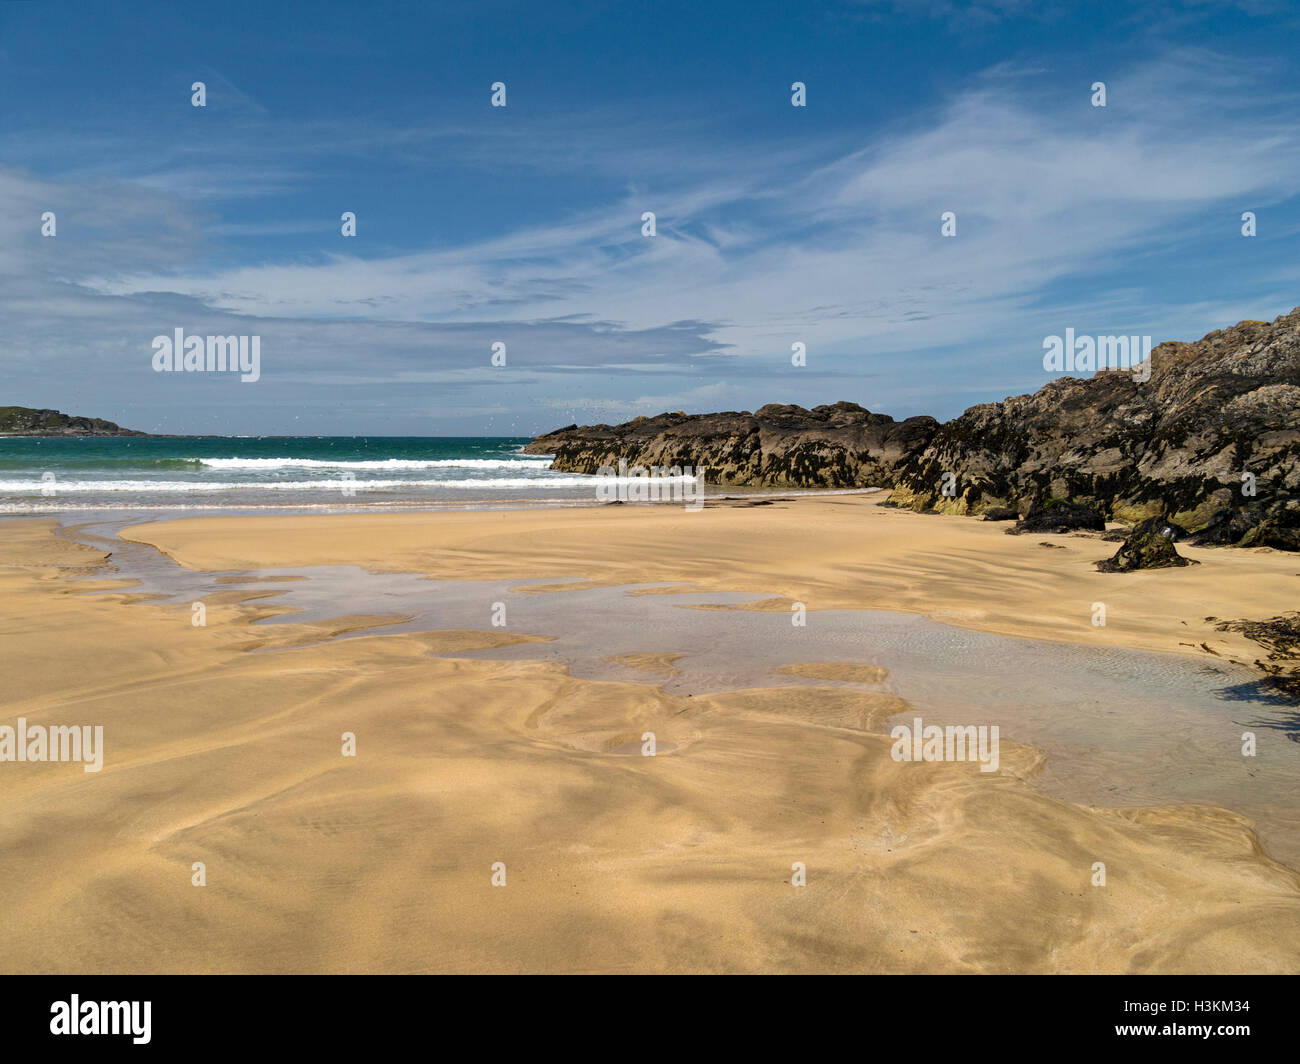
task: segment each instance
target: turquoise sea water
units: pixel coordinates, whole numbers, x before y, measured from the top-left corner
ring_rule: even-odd
[[[594,477],[550,472],[550,458],[521,454],[526,438],[486,437],[267,437],[44,438],[0,437],[0,513],[68,512],[73,510],[287,508],[337,509],[510,504],[576,504],[594,501]]]

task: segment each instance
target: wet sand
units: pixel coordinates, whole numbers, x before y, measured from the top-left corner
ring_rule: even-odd
[[[137,583],[113,580],[100,552],[59,537],[49,520],[1,523],[0,605],[9,674],[0,719],[104,725],[105,768],[91,775],[76,765],[5,764],[0,811],[0,971],[1295,971],[1300,953],[1300,876],[1265,853],[1245,815],[1204,805],[1091,808],[1043,792],[1044,753],[1003,730],[1000,768],[893,761],[886,722],[917,707],[862,666],[888,667],[838,647],[772,662],[771,685],[695,693],[691,645],[611,646],[602,665],[634,680],[571,675],[560,632],[532,629],[513,613],[506,627],[459,625],[450,631],[409,629],[411,617],[360,599],[343,615],[271,624],[313,580],[225,586],[203,597],[207,625],[195,628],[190,604],[144,598]],[[988,524],[891,512],[858,497],[689,512],[629,508],[540,513],[206,518],[136,527],[125,534],[211,575],[341,565],[450,580],[551,580],[513,598],[575,603],[597,584],[628,610],[627,584],[666,604],[686,590],[725,610],[676,610],[721,625],[805,602],[815,637],[817,611],[902,610],[989,632],[1167,652],[1204,640],[1226,662],[1253,660],[1253,647],[1204,623],[1204,615],[1268,617],[1293,603],[1295,560],[1270,552],[1186,552],[1213,560],[1197,568],[1121,577],[1086,570],[1114,545],[1064,536],[1054,552]],[[1109,627],[1091,627],[1091,602],[1108,602]],[[193,862],[205,862],[207,886],[191,886]],[[655,734],[658,756],[639,756],[645,733]],[[357,757],[341,756],[344,732],[356,735]],[[807,887],[791,885],[794,863],[807,867]],[[505,862],[507,885],[492,886],[494,862]],[[1106,864],[1106,886],[1093,886],[1095,862]]]
[[[1199,644],[1230,660],[1253,662],[1259,648],[1237,633],[1219,633],[1205,618],[1268,617],[1294,608],[1300,588],[1300,557],[1268,549],[1232,550],[1178,546],[1184,556],[1209,564],[1127,574],[1097,573],[1092,562],[1113,555],[1118,545],[1095,536],[1005,535],[1007,524],[918,514],[881,507],[879,494],[777,500],[768,505],[710,504],[697,513],[674,507],[617,506],[545,512],[523,510],[473,513],[219,517],[161,521],[127,530],[125,537],[154,545],[187,566],[210,571],[346,564],[387,572],[414,572],[445,579],[553,578],[608,586],[679,582],[706,590],[770,593],[815,609],[877,609],[919,613],[932,619],[1000,634],[1206,655]],[[1093,605],[1100,600],[1107,606],[1107,626],[1093,626]],[[1064,549],[1043,550],[1041,541]]]
[[[958,628],[912,615],[871,610],[817,610],[796,626],[788,600],[733,592],[694,592],[682,584],[603,587],[573,580],[432,580],[415,573],[376,573],[354,566],[314,566],[244,573],[242,578],[270,614],[254,622],[263,647],[320,641],[322,628],[343,639],[384,627],[385,632],[471,630],[486,623],[513,631],[548,634],[487,649],[460,647],[453,652],[463,657],[561,661],[577,679],[652,682],[674,695],[697,695],[795,683],[853,684],[898,695],[909,707],[901,723],[911,723],[914,711],[948,724],[991,726],[1039,748],[1047,758],[1034,783],[1052,795],[1091,805],[1213,804],[1246,814],[1269,855],[1300,868],[1300,743],[1286,740],[1295,730],[1295,715],[1259,694],[1256,672],[1218,658],[1022,639]],[[229,601],[240,575],[186,570],[151,548],[120,541],[111,563],[121,576],[139,580],[138,592],[156,602]],[[1257,757],[1241,757],[1241,737],[1249,730],[1258,737]],[[98,539],[110,529],[78,527],[77,537]],[[367,619],[346,614],[359,603],[377,612]]]

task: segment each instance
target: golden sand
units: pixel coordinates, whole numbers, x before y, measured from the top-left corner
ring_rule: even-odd
[[[881,507],[874,496],[809,497],[756,508],[709,506],[695,513],[671,506],[421,514],[192,518],[127,529],[125,538],[154,544],[182,564],[203,569],[252,569],[346,562],[377,570],[420,572],[438,578],[578,578],[605,585],[681,581],[703,590],[771,593],[778,609],[798,600],[811,609],[874,608],[918,613],[948,623],[1006,635],[1199,654],[1202,641],[1225,657],[1252,663],[1259,649],[1238,633],[1219,633],[1205,618],[1264,618],[1294,609],[1300,586],[1300,558],[1268,549],[1232,550],[1178,546],[1180,552],[1204,565],[1114,575],[1095,571],[1092,562],[1113,555],[1118,545],[1094,535],[1050,537],[1063,550],[1042,550],[1040,536],[1006,536],[1007,524],[918,514]],[[1093,605],[1106,603],[1107,626],[1092,625]],[[558,593],[564,585],[530,589]]]
[[[668,654],[634,653],[614,656],[608,660],[634,669],[667,676],[676,675],[679,671],[672,663],[685,656],[681,654]]]
[[[384,633],[391,618],[352,616],[287,637],[248,624],[277,610],[253,590],[209,597],[205,627],[192,626],[190,609],[136,601],[122,581],[69,581],[70,572],[93,572],[101,553],[55,537],[53,521],[21,520],[0,526],[0,611],[7,677],[0,723],[103,724],[106,764],[94,775],[73,764],[0,764],[0,970],[7,972],[814,971],[912,972],[1295,971],[1300,953],[1300,875],[1264,857],[1243,817],[1214,808],[1095,810],[1046,797],[1031,785],[1042,755],[1003,736],[1000,771],[983,775],[974,764],[897,763],[879,722],[909,707],[894,695],[808,684],[680,698],[650,684],[581,682],[557,663],[484,661],[431,656],[521,638],[497,632]],[[1254,657],[1237,635],[1212,632],[1203,616],[1269,616],[1293,605],[1295,559],[1261,551],[1201,553],[1202,567],[1119,576],[1089,570],[1114,545],[1062,536],[1057,552],[991,525],[887,511],[857,497],[687,512],[666,509],[190,519],[130,529],[187,566],[227,569],[346,563],[446,577],[555,578],[765,592],[816,607],[904,609],[997,632],[1161,649],[1204,639],[1224,656]],[[1107,601],[1111,625],[1092,628],[1091,602]],[[660,744],[655,758],[638,754],[646,731]],[[1105,862],[1106,886],[1092,886],[1094,862]],[[342,756],[345,732],[356,735],[356,757]],[[206,886],[192,886],[194,862],[205,864]],[[506,886],[492,886],[494,863],[505,863]],[[806,867],[807,886],[792,886],[795,864]]]
[[[778,667],[773,669],[773,673],[816,679],[865,684],[873,684],[883,682],[887,676],[887,670],[879,666],[850,663],[827,662],[829,663],[805,663]]]

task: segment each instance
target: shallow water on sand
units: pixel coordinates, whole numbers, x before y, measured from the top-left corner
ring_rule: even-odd
[[[895,719],[909,723],[917,715],[927,724],[999,725],[1002,737],[1038,746],[1049,758],[1036,784],[1055,797],[1099,806],[1210,804],[1241,812],[1255,821],[1264,847],[1273,857],[1300,868],[1300,755],[1295,712],[1257,693],[1255,672],[1219,661],[999,636],[947,625],[915,615],[863,610],[808,611],[806,627],[793,626],[790,611],[734,608],[769,597],[757,594],[675,593],[670,585],[651,585],[670,593],[648,593],[637,587],[583,588],[580,580],[432,581],[415,574],[374,572],[347,566],[264,569],[249,573],[191,572],[150,547],[120,540],[113,534],[129,520],[69,527],[72,537],[112,551],[116,575],[141,581],[139,591],[184,604],[221,590],[275,591],[258,604],[299,611],[257,624],[299,624],[357,614],[389,614],[410,619],[378,630],[378,634],[439,629],[493,630],[495,604],[504,603],[507,632],[546,636],[553,640],[448,655],[495,660],[559,660],[578,678],[655,684],[678,696],[768,686],[814,685],[890,692],[915,708]],[[811,662],[870,664],[889,670],[880,683],[848,683],[776,673],[778,667]],[[623,655],[677,655],[672,672],[650,671],[611,660]],[[1242,757],[1242,732],[1257,736],[1257,757]]]

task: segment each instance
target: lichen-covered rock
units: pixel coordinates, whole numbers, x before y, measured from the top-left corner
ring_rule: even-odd
[[[1114,556],[1096,563],[1098,570],[1105,572],[1125,572],[1147,569],[1195,564],[1192,560],[1179,555],[1175,547],[1175,541],[1182,530],[1174,523],[1162,517],[1144,519],[1135,526]]]

